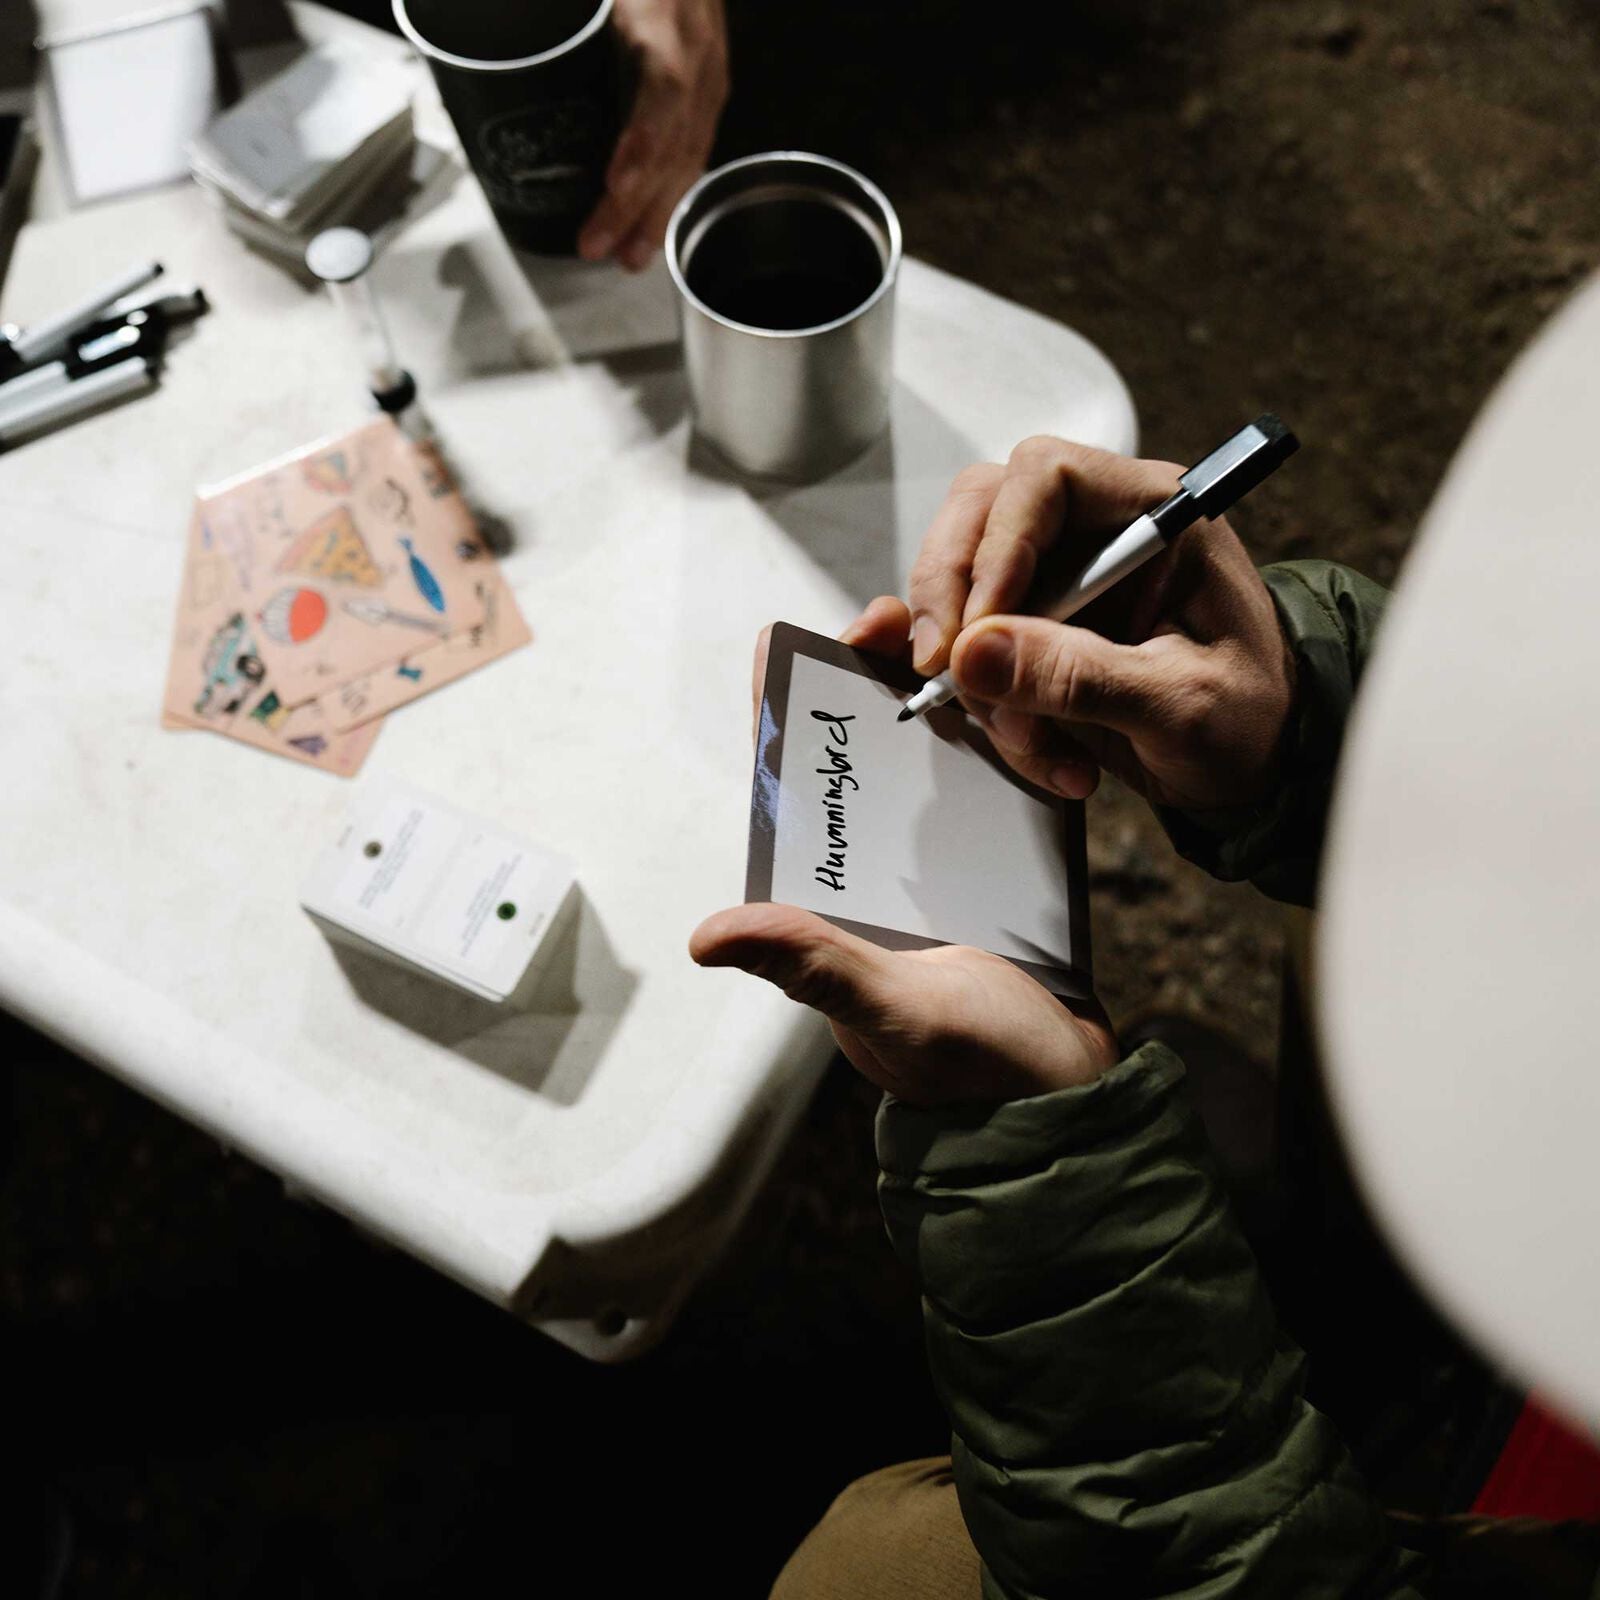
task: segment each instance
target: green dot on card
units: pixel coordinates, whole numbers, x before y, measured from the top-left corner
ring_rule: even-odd
[[[502,920],[511,920],[516,914],[517,909],[514,903],[507,901],[499,904],[497,908],[497,915]]]

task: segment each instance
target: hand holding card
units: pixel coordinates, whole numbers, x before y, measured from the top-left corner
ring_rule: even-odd
[[[920,682],[909,665],[779,623],[770,632],[759,718],[746,887],[746,902],[778,901],[819,913],[842,928],[892,950],[924,949],[947,944],[969,945],[1004,957],[1059,994],[1091,994],[1081,804],[1046,793],[1012,772],[998,756],[984,731],[957,708],[946,707],[916,727],[897,723],[897,712]]]
[[[757,652],[757,762],[747,900],[792,899],[797,905],[748,904],[709,918],[693,935],[690,954],[704,966],[741,966],[828,1015],[842,1049],[864,1075],[899,1098],[921,1102],[1014,1098],[1090,1081],[1116,1059],[1115,1040],[1090,994],[1080,808],[1033,790],[1000,768],[982,733],[952,708],[912,734],[920,742],[908,748],[892,732],[898,707],[918,681],[903,661],[910,618],[899,601],[879,600],[851,631],[852,648],[779,623]],[[977,849],[944,848],[938,832],[916,824],[928,805],[950,807],[976,830],[1001,830]],[[1048,948],[1029,941],[1018,929],[1045,930]]]
[[[842,930],[818,915],[787,906],[766,904],[736,907],[707,919],[691,937],[690,954],[701,966],[735,966],[762,977],[828,1016],[840,1048],[862,1075],[899,1099],[918,1104],[994,1101],[1023,1098],[1092,1082],[1119,1058],[1115,1036],[1095,1001],[1063,1002],[1008,961],[970,947],[950,946],[894,953]]]

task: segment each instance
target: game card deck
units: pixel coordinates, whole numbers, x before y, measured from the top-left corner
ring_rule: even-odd
[[[385,777],[362,783],[335,838],[321,852],[301,888],[301,904],[329,937],[496,1003],[510,1001],[550,955],[575,904],[575,876],[568,860],[408,785]]]

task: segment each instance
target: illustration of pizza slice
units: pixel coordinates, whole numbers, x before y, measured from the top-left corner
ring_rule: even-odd
[[[385,576],[375,562],[365,541],[357,529],[348,507],[340,506],[319,518],[293,540],[278,562],[276,570],[281,573],[294,573],[371,588],[381,587]]]

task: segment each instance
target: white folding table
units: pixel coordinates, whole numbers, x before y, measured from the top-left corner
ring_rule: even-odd
[[[597,1360],[643,1349],[736,1223],[827,1062],[831,1042],[816,1018],[742,973],[698,971],[686,956],[686,936],[704,914],[740,899],[749,784],[749,658],[757,629],[777,617],[832,632],[874,594],[899,589],[928,519],[957,470],[1042,430],[1125,450],[1136,440],[1129,396],[1105,358],[1072,331],[908,258],[901,282],[892,433],[832,480],[796,490],[745,485],[715,470],[691,442],[666,274],[516,260],[500,239],[474,182],[463,176],[445,201],[402,233],[374,271],[399,347],[468,493],[511,539],[503,567],[535,632],[533,645],[392,716],[367,766],[397,774],[574,858],[584,895],[568,1004],[508,1015],[332,950],[296,905],[297,880],[347,803],[344,782],[200,732],[163,732],[157,719],[192,490],[357,422],[364,414],[358,364],[330,303],[230,237],[194,190],[166,191],[29,226],[19,240],[0,315],[26,323],[143,255],[204,286],[216,308],[172,354],[159,391],[0,456],[0,751],[0,1003],[349,1217]]]

